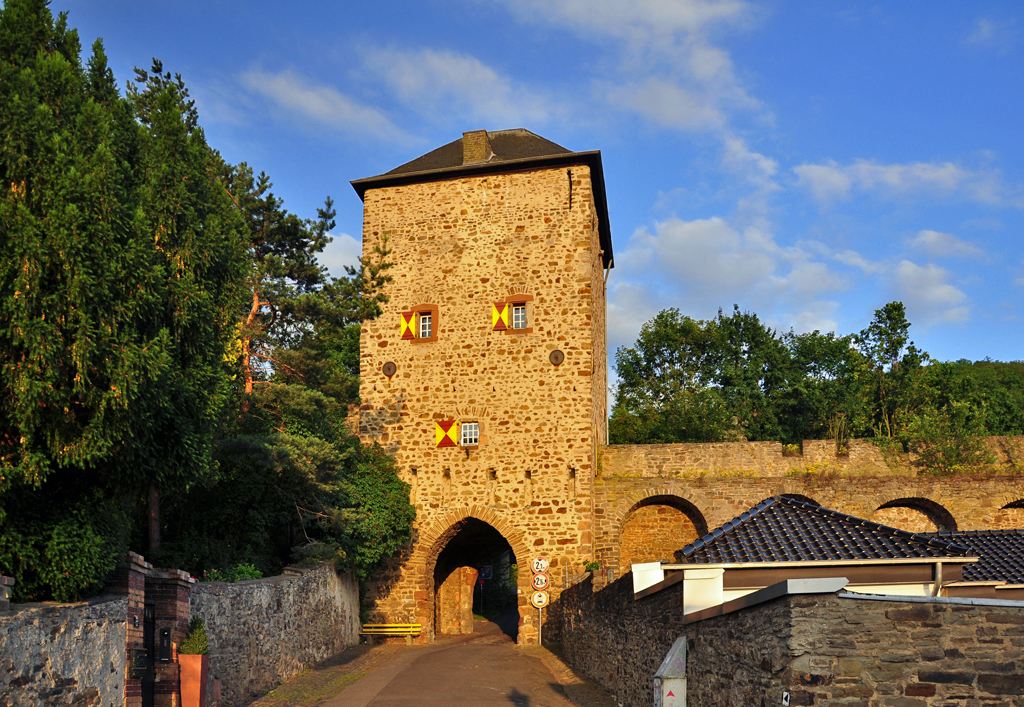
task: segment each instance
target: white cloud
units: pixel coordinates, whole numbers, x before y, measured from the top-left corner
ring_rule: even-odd
[[[920,248],[931,255],[940,257],[947,256],[963,256],[977,258],[983,257],[984,253],[981,249],[968,242],[949,234],[932,230],[921,230],[911,242],[914,247]]]
[[[768,188],[773,191],[780,189],[772,178],[777,173],[778,165],[776,161],[762,154],[749,150],[745,141],[738,137],[727,135],[724,139],[724,148],[723,165],[735,172],[741,173],[751,182],[758,186]]]
[[[751,226],[740,229],[721,217],[684,221],[673,217],[654,224],[653,230],[639,227],[616,257],[617,265],[609,292],[609,338],[615,346],[631,342],[643,321],[662,309],[673,306],[694,317],[712,317],[720,307],[728,310],[734,302],[750,308],[766,319],[783,328],[793,327],[801,331],[813,330],[834,331],[838,327],[833,315],[838,305],[826,296],[848,287],[848,280],[803,249],[780,247],[767,227]]]
[[[928,322],[959,322],[966,321],[969,315],[969,307],[961,305],[966,298],[965,293],[947,282],[949,275],[948,271],[934,264],[920,266],[908,260],[901,260],[894,271],[895,282],[901,297],[908,307],[922,315]]]
[[[864,191],[872,191],[889,196],[921,193],[941,196],[957,194],[974,201],[993,204],[1008,202],[1021,205],[1020,195],[1010,195],[1001,184],[1001,175],[996,171],[971,171],[951,162],[937,163],[920,162],[903,164],[880,164],[872,160],[859,159],[848,165],[840,165],[833,161],[823,164],[803,164],[793,168],[797,185],[808,189],[816,199],[825,202],[848,197],[854,188]]]
[[[678,85],[672,81],[651,77],[641,82],[611,87],[607,90],[606,97],[610,103],[639,113],[658,125],[689,131],[695,131],[721,127],[725,122],[725,117],[721,110],[703,95]]]
[[[240,75],[241,83],[251,91],[271,100],[284,110],[322,125],[362,138],[372,136],[378,139],[407,141],[409,137],[401,130],[379,109],[362,104],[329,86],[313,84],[303,77],[288,70],[276,73],[251,70]]]
[[[461,117],[504,127],[544,123],[567,112],[567,107],[561,100],[516,83],[474,57],[450,51],[438,51],[430,49],[406,50],[379,47],[367,50],[364,54],[365,69],[382,78],[399,100],[413,107],[421,114],[447,118],[454,114]]]
[[[346,233],[333,236],[333,240],[320,255],[318,259],[321,265],[326,266],[331,274],[337,278],[346,274],[345,266],[356,267],[362,254],[362,245],[360,240]]]
[[[761,109],[760,102],[748,95],[735,75],[730,54],[710,41],[712,27],[735,27],[748,23],[755,10],[754,6],[740,0],[639,0],[628,2],[617,0],[505,0],[510,11],[524,21],[568,28],[604,48],[611,48],[618,70],[605,71],[605,79],[596,83],[600,98],[612,105],[639,114],[656,125],[686,131],[718,131],[727,124],[727,112],[737,109]]]
[[[972,26],[971,30],[963,40],[963,44],[969,46],[1000,49],[1003,53],[1012,48],[1015,38],[1015,19],[1003,22],[998,21],[988,18],[978,18]]]
[[[869,261],[858,253],[852,250],[845,250],[834,255],[834,259],[846,265],[859,268],[866,274],[874,274],[883,271],[886,266],[882,263]]]
[[[629,2],[618,0],[509,0],[507,4],[513,12],[528,20],[544,19],[551,23],[566,24],[579,29],[594,30],[613,35],[627,37],[696,32],[711,23],[729,20],[734,21],[741,19],[749,11],[749,4],[738,0],[636,0]]]

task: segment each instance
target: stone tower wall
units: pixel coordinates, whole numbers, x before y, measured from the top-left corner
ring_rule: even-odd
[[[417,621],[433,632],[433,563],[453,524],[470,517],[490,523],[508,540],[524,568],[534,554],[549,557],[555,577],[592,555],[592,487],[598,445],[606,439],[607,381],[604,323],[604,280],[595,203],[587,165],[564,167],[469,177],[367,190],[364,197],[364,256],[386,241],[394,265],[382,316],[364,324],[361,336],[362,405],[359,415],[360,436],[367,442],[378,441],[395,457],[402,478],[410,484],[417,511],[414,543],[372,587],[375,615],[390,621]],[[528,299],[529,329],[524,333],[492,331],[492,303],[514,297]],[[481,440],[476,448],[436,447],[435,421],[479,421]],[[400,339],[400,313],[422,307],[435,311],[436,340],[420,342]],[[536,640],[533,612],[525,608],[530,572],[520,571],[521,643]],[[554,366],[548,356],[556,349],[564,352],[564,362]],[[387,361],[398,367],[390,380],[381,369]]]

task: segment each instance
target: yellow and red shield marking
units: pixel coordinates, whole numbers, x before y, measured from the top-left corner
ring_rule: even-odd
[[[414,339],[416,334],[416,311],[401,312],[401,339]]]
[[[504,302],[497,302],[492,304],[492,330],[497,331],[504,331],[508,329],[508,303]]]
[[[458,446],[457,434],[458,432],[458,426],[457,421],[452,420],[450,421],[435,421],[435,428],[436,444],[437,448],[450,447]]]

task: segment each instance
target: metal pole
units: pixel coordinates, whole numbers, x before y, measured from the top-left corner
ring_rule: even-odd
[[[543,612],[543,608],[538,608],[539,619],[538,626],[538,645],[542,647],[542,632]]]

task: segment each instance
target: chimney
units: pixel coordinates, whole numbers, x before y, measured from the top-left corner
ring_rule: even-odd
[[[475,130],[477,131],[464,132],[462,140],[463,150],[463,164],[468,164],[486,162],[493,155],[486,130]]]

